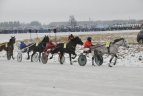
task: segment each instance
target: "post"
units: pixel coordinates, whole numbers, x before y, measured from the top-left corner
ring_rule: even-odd
[[[38,38],[38,30],[36,30],[37,40]]]
[[[58,30],[54,29],[53,30],[55,34],[55,41],[57,45],[57,41],[56,38],[57,40],[56,35],[57,31]]]
[[[32,41],[32,38],[31,34],[32,30],[30,29],[29,28],[30,38]]]

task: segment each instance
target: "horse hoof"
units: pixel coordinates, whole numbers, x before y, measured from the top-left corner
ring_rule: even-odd
[[[95,68],[95,65],[91,65],[94,66]]]
[[[92,66],[95,66],[93,63]]]
[[[108,67],[112,67],[110,64]]]
[[[77,57],[72,57],[72,59],[75,59]]]

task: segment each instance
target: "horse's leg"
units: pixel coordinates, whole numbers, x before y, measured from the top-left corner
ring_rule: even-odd
[[[48,59],[52,59],[53,58],[53,54],[51,53],[52,56]]]
[[[58,53],[57,49],[52,50],[50,52],[52,56],[48,59],[52,59],[53,58],[53,54]]]
[[[31,59],[30,58],[29,52],[31,51],[28,51],[27,54],[28,55],[27,60]]]
[[[110,55],[113,56],[111,58],[108,66],[111,67],[113,66],[110,65],[114,57],[114,55]]]
[[[71,53],[69,53],[70,63],[72,66],[72,62]]]
[[[74,54],[75,56],[71,58],[74,59],[75,59],[77,55],[78,54]]]
[[[94,64],[94,61],[95,57],[93,55],[92,58],[92,66],[96,66]]]
[[[11,54],[13,61],[15,59],[13,55],[13,49]]]
[[[117,55],[115,53],[115,60],[114,65],[116,65],[117,59]]]
[[[33,62],[33,58],[32,60],[34,53],[35,55],[36,51],[34,49],[33,52],[31,56],[31,62]]]
[[[72,59],[75,59],[77,55],[75,52],[76,51],[74,51],[70,53],[76,56],[72,57]]]
[[[94,64],[95,55],[95,51],[90,52],[92,53],[92,66],[96,66]]]
[[[41,60],[41,52],[39,52],[39,63]]]
[[[59,56],[60,58],[60,63],[63,64],[62,59],[62,58],[64,54],[63,52],[60,52]]]

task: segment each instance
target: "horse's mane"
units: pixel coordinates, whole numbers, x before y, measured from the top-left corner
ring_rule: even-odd
[[[49,37],[47,36],[45,36],[41,42],[48,42],[49,41]]]
[[[80,37],[76,36],[74,38],[70,40],[72,42],[76,40],[76,39]]]
[[[12,38],[8,41],[11,42],[12,42],[13,39]]]
[[[69,43],[74,43],[72,42],[76,43],[75,42],[77,43],[77,40],[80,38],[77,36],[74,37],[74,38],[69,41]]]
[[[124,40],[124,38],[118,38],[120,39],[116,39],[113,41],[113,45],[114,44],[119,41],[122,40]]]

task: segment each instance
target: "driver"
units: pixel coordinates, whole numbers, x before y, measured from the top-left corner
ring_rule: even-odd
[[[46,49],[45,47],[44,51],[47,51],[47,49],[51,49],[55,48],[56,45],[51,41],[53,40],[49,40],[49,41],[46,45]]]
[[[111,38],[110,36],[107,36],[107,40],[105,45],[108,51],[109,54],[110,52],[110,50]]]
[[[91,52],[90,47],[93,46],[92,42],[92,38],[90,37],[88,37],[83,46],[84,46],[85,49],[88,49],[87,53],[90,53]],[[85,50],[85,52],[86,52],[86,51]]]
[[[20,44],[19,48],[22,49],[27,47],[27,45],[23,42],[25,41],[21,41]]]

